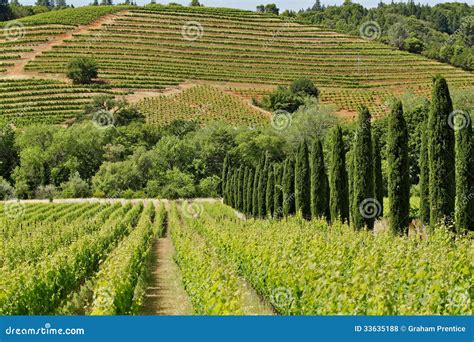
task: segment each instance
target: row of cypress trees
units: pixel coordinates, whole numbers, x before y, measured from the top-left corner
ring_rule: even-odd
[[[445,79],[441,77],[435,77],[431,105],[428,117],[423,124],[424,128],[422,132],[420,163],[420,218],[423,223],[433,226],[440,223],[454,226],[458,231],[469,230],[474,230],[474,156],[472,134],[472,124],[468,112],[460,112],[463,120],[462,125],[456,126],[452,102],[448,85]]]
[[[325,217],[328,221],[338,219],[344,222],[351,222],[354,227],[372,229],[376,218],[383,216],[383,201],[384,193],[382,175],[380,143],[372,133],[370,111],[364,107],[359,112],[358,124],[350,150],[346,153],[342,128],[337,125],[329,134],[329,153],[330,166],[326,167],[321,140],[316,139],[309,150],[306,141],[300,144],[295,159],[289,158],[282,163],[271,163],[267,155],[255,169],[234,165],[227,156],[225,160],[222,177],[224,202],[249,216],[261,218],[269,217],[282,218],[298,213],[306,219]],[[447,82],[439,76],[434,82],[433,95],[429,118],[424,125],[421,147],[420,164],[420,218],[424,223],[437,224],[443,219],[447,221],[455,218],[457,229],[473,229],[474,208],[472,128],[470,124],[455,133],[449,122],[449,117],[453,110]],[[394,102],[388,120],[387,159],[388,169],[388,194],[390,206],[389,222],[392,232],[406,233],[410,218],[410,186],[408,144],[408,131],[404,116],[402,102]]]
[[[325,161],[322,142],[318,139],[313,142],[310,150],[306,142],[302,142],[299,147],[295,159],[289,157],[282,163],[270,163],[268,154],[255,169],[235,165],[231,163],[229,156],[225,157],[222,176],[223,182],[222,186],[224,203],[229,205],[249,216],[261,218],[270,217],[278,218],[287,217],[298,213],[306,219],[317,218],[349,220],[348,178],[346,169],[344,141],[341,127],[337,126],[331,133],[331,158],[334,162],[330,164],[333,176],[329,182]]]

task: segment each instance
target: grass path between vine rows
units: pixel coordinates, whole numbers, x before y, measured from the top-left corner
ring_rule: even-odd
[[[163,237],[155,239],[153,242],[149,267],[149,277],[142,308],[142,314],[147,315],[191,315],[193,312],[191,303],[185,291],[182,283],[180,270],[174,260],[175,249],[166,227]]]

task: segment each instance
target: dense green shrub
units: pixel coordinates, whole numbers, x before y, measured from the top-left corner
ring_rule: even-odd
[[[97,62],[93,59],[89,57],[80,57],[74,59],[70,61],[67,67],[67,77],[72,80],[74,84],[88,84],[92,83],[93,79],[98,78],[98,66]]]

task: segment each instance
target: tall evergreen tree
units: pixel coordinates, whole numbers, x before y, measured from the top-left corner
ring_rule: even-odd
[[[470,117],[465,120],[466,124],[459,128],[455,134],[456,138],[456,218],[456,227],[459,232],[467,230],[474,230],[474,149],[472,135],[472,126],[471,126]],[[465,115],[470,115],[466,111]]]
[[[246,197],[247,195],[246,206],[246,214],[250,216],[254,213],[252,213],[253,199],[253,187],[254,177],[254,173],[252,168],[250,168],[249,171],[247,183],[247,190]]]
[[[226,178],[229,165],[229,161],[230,157],[228,153],[225,158],[224,158],[222,170],[221,183],[221,194],[224,198],[224,203],[226,203],[226,200],[224,192],[226,183]]]
[[[281,164],[275,164],[274,169],[274,217],[277,219],[281,218],[283,214],[283,186],[282,182],[283,176],[283,168]]]
[[[311,214],[313,218],[319,218],[324,217],[329,220],[330,219],[329,200],[329,183],[325,166],[322,144],[319,138],[313,142],[310,158],[310,178]]]
[[[390,225],[392,232],[399,233],[406,233],[409,221],[410,197],[410,183],[409,168],[408,145],[408,132],[406,123],[404,117],[402,103],[399,101],[395,103],[389,116],[388,129],[388,141],[387,145],[388,165],[389,174],[388,177],[388,191],[390,207]]]
[[[258,194],[258,215],[261,219],[265,217],[267,212],[266,207],[266,188],[268,169],[268,156],[264,156],[266,157],[262,160],[261,168],[261,172],[259,173]]]
[[[235,209],[239,208],[238,207],[238,177],[239,169],[236,167],[233,168],[232,185],[232,190],[231,188],[232,194],[232,207]]]
[[[379,138],[373,135],[373,154],[374,176],[374,192],[375,198],[380,206],[380,209],[376,218],[383,217],[384,207],[383,201],[384,199],[384,189],[383,182],[381,152]]]
[[[226,178],[226,184],[225,191],[226,205],[231,206],[232,206],[232,198],[231,194],[232,182],[232,176],[233,174],[232,167],[229,165]]]
[[[244,213],[246,213],[247,201],[247,186],[248,180],[249,168],[247,167],[244,168],[244,173],[242,185],[242,204],[241,211]]]
[[[259,213],[258,208],[258,196],[259,190],[258,192],[260,177],[261,169],[260,165],[258,165],[254,176],[253,190],[252,207],[252,216],[256,218],[257,218]]]
[[[273,165],[269,165],[267,169],[268,171],[267,175],[266,194],[266,206],[267,216],[272,217],[273,217],[274,211],[274,185],[275,187],[274,178],[274,170]]]
[[[333,129],[331,136],[331,153],[330,161],[331,159],[330,178],[330,203],[331,219],[334,220],[339,219],[343,222],[348,222],[349,218],[349,188],[348,177],[346,167],[346,154],[344,145],[342,128],[338,125]]]
[[[295,204],[295,187],[294,180],[295,182],[294,163],[291,158],[288,158],[285,163],[284,166],[282,183],[283,189],[282,188],[283,194],[283,216],[287,217],[296,213]]]
[[[430,171],[429,175],[430,189],[430,223],[433,226],[451,217],[455,206],[455,167],[454,148],[455,142],[453,129],[449,125],[449,116],[453,111],[453,107],[449,91],[448,85],[445,79],[441,77],[437,77],[434,81],[431,106],[428,123],[429,141],[429,161]]]
[[[362,107],[359,113],[359,119],[355,144],[354,157],[354,167],[353,174],[354,178],[353,189],[354,226],[357,228],[362,228],[366,225],[369,229],[373,229],[374,223],[374,218],[378,210],[374,201],[374,186],[373,163],[373,153],[371,129],[371,116],[367,107]]]
[[[235,208],[236,210],[240,210],[242,202],[241,188],[242,186],[242,166],[241,166],[237,169],[236,182],[236,186],[235,190],[236,202]]]
[[[354,163],[355,165],[354,159],[355,143],[357,136],[355,133],[353,140],[353,142],[351,148],[347,153],[347,167],[349,190],[349,205],[350,221],[354,226],[355,210],[358,210],[358,208],[355,209],[354,206],[355,201],[354,198]]]
[[[306,219],[311,219],[311,212],[310,177],[309,157],[308,152],[308,148],[306,142],[302,142],[298,149],[295,166],[295,200],[296,212]]]
[[[423,225],[429,225],[430,221],[430,205],[429,182],[429,155],[428,151],[429,149],[428,142],[429,134],[427,130],[427,120],[426,118],[422,125],[420,156],[419,162],[420,174],[419,184],[420,192],[420,219]]]

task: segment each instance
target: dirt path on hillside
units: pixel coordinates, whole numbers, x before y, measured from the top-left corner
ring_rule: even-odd
[[[136,103],[145,98],[160,96],[170,96],[178,94],[182,92],[195,86],[197,84],[190,82],[185,82],[173,87],[171,87],[160,90],[152,91],[154,90],[137,90],[130,94],[123,97],[130,103]],[[113,88],[116,90],[124,90],[119,88]]]
[[[174,246],[166,229],[164,237],[154,240],[152,247],[151,258],[149,266],[149,273],[148,286],[145,291],[141,313],[145,315],[191,315],[193,312],[192,305],[186,293],[182,283],[180,270],[174,260],[175,251]]]
[[[74,35],[88,32],[90,30],[99,28],[105,24],[109,24],[113,22],[113,20],[119,16],[128,12],[130,12],[126,10],[115,13],[106,15],[91,23],[86,25],[81,25],[66,33],[54,36],[54,38],[46,42],[40,44],[33,47],[33,51],[21,54],[21,59],[16,61],[14,66],[8,68],[6,73],[0,76],[3,79],[16,79],[37,77],[49,79],[55,79],[64,81],[68,81],[65,75],[55,74],[45,74],[37,72],[25,70],[25,66],[37,56],[47,51],[52,50],[54,46],[62,44],[65,40],[72,39]]]

